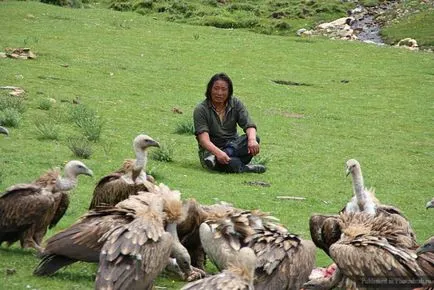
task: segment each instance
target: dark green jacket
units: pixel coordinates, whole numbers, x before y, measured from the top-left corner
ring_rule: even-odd
[[[237,138],[238,137],[237,128],[238,124],[245,132],[247,128],[252,127],[256,128],[255,124],[251,119],[247,110],[243,103],[238,98],[231,96],[228,101],[228,104],[226,108],[225,117],[222,123],[211,102],[207,99],[197,105],[194,111],[193,117],[195,133],[196,136],[204,132],[208,132],[211,142],[215,145],[220,148],[224,147],[227,143]]]

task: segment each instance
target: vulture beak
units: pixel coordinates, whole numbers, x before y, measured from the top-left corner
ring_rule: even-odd
[[[426,209],[430,208],[434,208],[434,201],[432,200],[428,202],[427,201],[426,208]]]
[[[92,170],[87,168],[85,172],[83,174],[93,177],[93,171]]]
[[[0,133],[2,134],[9,135],[9,134],[8,130],[4,127],[0,126]]]
[[[160,147],[160,145],[157,141],[151,140],[149,140],[147,145],[149,146],[147,147]]]

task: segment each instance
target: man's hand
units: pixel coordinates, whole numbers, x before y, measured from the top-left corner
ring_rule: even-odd
[[[260,149],[259,143],[254,139],[250,140],[249,138],[248,143],[248,153],[253,156],[255,156],[259,153]]]
[[[217,155],[216,153],[216,158],[220,164],[227,164],[229,163],[231,159],[225,152],[220,150],[220,151]]]

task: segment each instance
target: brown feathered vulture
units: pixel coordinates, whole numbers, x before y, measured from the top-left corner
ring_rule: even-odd
[[[417,261],[419,265],[426,274],[427,280],[432,282],[428,284],[426,289],[434,289],[434,236],[432,236],[423,244],[416,250],[417,256]],[[426,209],[430,208],[434,208],[434,198],[426,204]]]
[[[298,236],[290,233],[284,226],[276,222],[276,219],[257,210],[251,211],[233,208],[222,215],[209,216],[207,220],[200,227],[200,237],[204,250],[211,261],[221,270],[226,269],[232,258],[241,247],[249,247],[253,249],[257,258],[254,285],[255,289],[298,289],[307,281],[315,263],[315,245],[310,241],[302,239]]]
[[[63,216],[66,211],[69,204],[68,192],[77,186],[78,179],[78,175],[82,174],[92,176],[93,173],[86,165],[79,161],[75,160],[69,162],[65,165],[63,177],[60,173],[58,169],[48,171],[32,183],[28,184],[18,184],[10,187],[4,192],[0,198],[0,244],[5,241],[10,245],[19,240],[22,248],[27,248],[31,247],[41,251],[41,242],[48,228],[53,228]]]
[[[227,269],[220,273],[185,285],[181,290],[206,290],[210,289],[221,290],[253,290],[254,288],[253,284],[254,278],[256,259],[254,251],[248,247],[243,247],[234,255],[228,265]]]
[[[181,204],[179,191],[173,191],[163,184],[153,186],[153,192],[140,192],[136,195],[132,195],[114,206],[99,206],[87,213],[71,226],[48,239],[41,261],[34,271],[35,275],[41,276],[54,274],[63,267],[78,261],[98,263],[102,258],[110,262],[118,259],[125,260],[118,255],[126,252],[117,252],[115,257],[111,251],[102,252],[105,242],[109,241],[106,248],[111,249],[121,244],[124,246],[118,249],[131,250],[130,243],[142,246],[133,251],[145,251],[140,254],[143,260],[147,249],[153,249],[167,243],[168,239],[166,234],[154,236],[163,239],[158,245],[151,241],[156,231],[148,232],[144,228],[154,229],[160,227],[155,224],[161,219],[164,223],[164,229],[170,236],[169,256],[176,259],[177,265],[183,274],[182,278],[188,281],[199,278],[204,274],[191,267],[190,257],[187,251],[180,243],[174,230],[181,216]],[[163,213],[158,213],[154,208],[162,199]],[[116,276],[106,276],[107,272],[103,270],[104,274],[101,279],[110,278],[111,283],[115,283]],[[142,261],[149,264],[153,270],[158,269],[151,261]],[[127,271],[128,265],[124,264],[126,268],[118,271]],[[136,269],[128,268],[133,274]],[[148,266],[143,266],[145,273]],[[165,265],[170,261],[166,259]],[[133,285],[135,280],[130,280]],[[119,229],[115,233],[113,229]],[[150,244],[150,248],[145,247]]]
[[[344,276],[356,282],[359,287],[379,287],[382,289],[396,289],[396,284],[404,285],[408,289],[421,286],[420,281],[427,276],[417,262],[417,255],[414,249],[414,243],[401,219],[396,215],[379,214],[374,215],[361,212],[357,213],[341,214],[341,218],[340,223],[342,234],[341,238],[335,243],[330,246],[330,255]]]
[[[147,150],[151,147],[159,147],[160,144],[147,135],[141,134],[136,137],[133,141],[133,147],[136,159],[127,159],[119,170],[100,179],[95,188],[93,193],[93,197],[88,209],[92,209],[99,205],[114,205],[121,201],[126,199],[131,195],[137,194],[140,191],[152,191],[153,182],[152,184],[153,178],[146,174],[147,154]]]
[[[361,212],[374,216],[379,215],[392,216],[394,220],[398,221],[401,226],[401,230],[405,232],[413,247],[417,246],[415,234],[408,221],[397,208],[387,205],[381,204],[375,196],[375,191],[372,189],[367,189],[364,184],[363,177],[360,165],[356,159],[351,159],[346,162],[346,175],[351,174],[352,178],[353,194],[352,198],[340,213],[343,214],[349,214]],[[317,247],[321,248],[330,256],[329,250],[331,245],[338,241],[341,237],[342,232],[341,225],[341,216],[337,215],[312,215],[309,221],[309,225],[312,239]],[[330,289],[336,286],[338,283],[345,284],[347,289],[355,289],[355,283],[345,277],[338,267],[334,274],[326,279],[318,279],[315,281],[309,281],[304,288],[312,288],[320,286],[325,289]]]
[[[9,131],[7,130],[8,129],[2,126],[0,126],[0,134],[2,134],[9,135]]]
[[[99,266],[96,278],[95,289],[152,289],[154,279],[164,268],[168,262],[169,257],[172,250],[173,239],[171,235],[164,230],[163,199],[155,193],[150,193],[137,196],[133,196],[119,203],[116,207],[134,209],[135,213],[135,219],[127,224],[121,224],[113,227],[100,238],[105,241],[100,253],[99,262]]]

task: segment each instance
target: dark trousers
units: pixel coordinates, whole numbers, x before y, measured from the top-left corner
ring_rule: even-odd
[[[227,143],[224,147],[220,148],[222,150],[232,159],[228,164],[220,164],[216,159],[216,166],[210,169],[222,172],[233,173],[239,173],[243,172],[246,164],[250,163],[253,157],[253,156],[248,153],[248,142],[247,135],[245,134],[240,136],[236,139]],[[260,138],[256,137],[257,142],[260,143]]]

